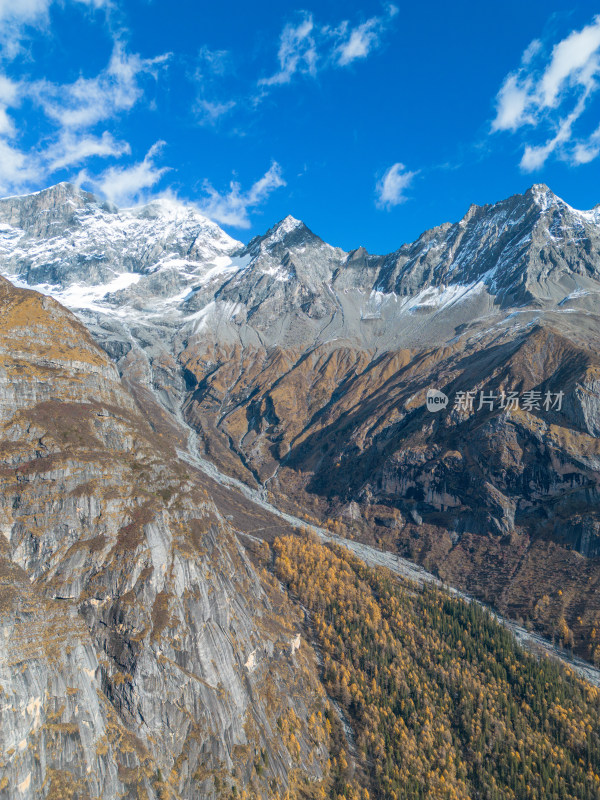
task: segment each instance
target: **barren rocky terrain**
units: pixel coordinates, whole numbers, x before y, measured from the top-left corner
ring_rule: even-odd
[[[302,781],[322,779],[328,754],[327,734],[317,723],[309,730],[306,719],[323,708],[324,696],[311,651],[298,638],[301,620],[277,586],[257,573],[201,480],[177,456],[173,431],[147,421],[107,355],[93,341],[83,326],[53,299],[14,287],[0,278],[0,511],[3,535],[0,539],[0,797],[50,797],[188,797],[214,793],[215,777],[227,791],[252,785],[286,790],[301,767]],[[293,719],[294,742],[281,733]]]

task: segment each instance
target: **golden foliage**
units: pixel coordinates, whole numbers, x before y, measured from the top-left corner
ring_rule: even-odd
[[[548,659],[537,660],[522,650],[511,635],[481,607],[458,600],[435,588],[398,581],[390,572],[370,570],[341,548],[327,548],[312,540],[291,537],[275,541],[275,573],[311,612],[318,641],[324,653],[325,684],[353,722],[357,746],[368,771],[373,796],[398,800],[522,800],[598,800],[600,796],[600,703],[597,691]],[[337,771],[343,773],[346,761],[343,751],[337,758]],[[561,634],[568,639],[570,633],[565,623]]]

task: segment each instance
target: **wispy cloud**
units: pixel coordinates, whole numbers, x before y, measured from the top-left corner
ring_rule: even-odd
[[[80,132],[63,131],[45,148],[39,147],[29,150],[21,150],[17,143],[14,127],[9,119],[9,127],[5,130],[0,130],[0,195],[18,194],[36,187],[40,181],[49,180],[54,173],[69,167],[80,165],[92,158],[118,158],[131,153],[130,145],[124,141],[118,141],[107,130],[100,136]],[[0,105],[0,123],[2,120],[2,110]],[[2,81],[0,81],[0,96],[2,92]]]
[[[575,164],[585,164],[594,160],[600,153],[600,126],[593,131],[585,141],[576,143],[572,155],[573,160]]]
[[[203,125],[214,125],[236,107],[236,102],[232,100],[222,102],[216,101],[210,101],[205,99],[199,98],[196,103],[195,108],[198,120]]]
[[[8,19],[21,20],[25,22],[29,22],[46,13],[50,4],[51,0],[19,0],[19,3],[14,0],[0,0],[0,20],[4,21]]]
[[[28,29],[33,28],[41,31],[47,22],[50,8],[58,0],[0,0],[0,60],[9,61],[15,58],[21,50],[23,41]],[[112,8],[112,0],[70,0],[78,5],[85,6],[94,10]],[[69,0],[62,0],[67,3]]]
[[[322,71],[343,68],[366,58],[383,45],[385,36],[398,12],[396,5],[388,4],[379,15],[354,24],[345,19],[335,26],[319,23],[313,14],[306,11],[299,11],[284,26],[279,36],[277,48],[277,69],[270,74],[257,79],[249,74],[240,75],[236,67],[235,53],[224,50],[211,50],[205,47],[199,50],[194,77],[197,88],[197,97],[194,107],[198,123],[205,126],[217,126],[234,111],[255,111],[258,104],[272,91],[289,84],[303,76],[314,80]],[[240,84],[247,88],[235,90]]]
[[[312,14],[302,12],[296,22],[285,25],[280,36],[277,58],[279,66],[278,70],[270,76],[259,80],[258,84],[264,92],[271,87],[290,83],[295,76],[306,75],[315,78],[320,70],[335,67],[346,67],[358,59],[364,59],[381,46],[385,35],[398,11],[397,7],[389,4],[381,16],[375,16],[357,25],[351,25],[350,21],[345,20],[335,27],[317,24]]]
[[[207,196],[197,204],[201,211],[208,217],[216,222],[240,228],[250,228],[249,212],[267,200],[270,194],[276,189],[286,185],[280,165],[274,162],[266,173],[250,187],[248,191],[243,191],[240,184],[233,180],[229,186],[229,191],[220,194],[207,180],[204,184],[204,190]]]
[[[165,145],[165,141],[159,141],[152,146],[142,161],[134,164],[122,167],[112,166],[96,178],[90,176],[84,171],[80,173],[77,184],[89,186],[109,200],[120,206],[130,206],[145,200],[145,191],[154,188],[169,168],[156,166],[155,160]]]
[[[515,132],[520,131],[529,138],[540,128],[546,133],[543,143],[526,141],[520,165],[525,172],[541,168],[552,155],[573,164],[588,163],[600,153],[597,130],[587,134],[576,131],[576,125],[589,107],[592,96],[598,91],[600,74],[600,14],[590,24],[578,31],[573,31],[554,46],[549,54],[540,40],[535,40],[525,51],[518,69],[506,76],[496,98],[496,115],[491,128],[492,132],[503,131]]]
[[[101,121],[111,118],[122,112],[130,110],[143,96],[141,81],[142,75],[157,75],[157,70],[169,60],[168,54],[150,59],[143,59],[139,55],[127,53],[122,43],[116,42],[108,65],[100,74],[92,78],[80,78],[73,83],[65,85],[56,84],[46,81],[40,81],[30,86],[29,92],[39,103],[48,117],[64,129],[80,129],[89,128]]]
[[[12,136],[15,132],[15,126],[13,121],[8,112],[9,108],[13,108],[19,105],[21,98],[21,94],[19,84],[0,74],[0,136]]]
[[[9,61],[16,57],[21,49],[23,37],[27,27],[40,26],[47,19],[48,13],[52,0],[0,0],[0,58],[4,61]]]
[[[271,76],[258,81],[260,86],[271,86],[289,83],[295,74],[302,73],[315,77],[317,69],[317,52],[315,40],[315,32],[318,36],[319,31],[316,31],[312,15],[303,14],[299,24],[287,24],[281,33],[278,54],[279,70]]]
[[[337,62],[339,66],[346,66],[356,60],[365,58],[381,45],[381,38],[388,28],[391,21],[399,11],[395,5],[389,5],[385,16],[373,17],[354,28],[350,28],[347,22],[343,22],[343,30],[340,35],[341,40],[336,49]]]
[[[74,2],[90,7],[94,9],[107,8],[111,8],[113,5],[113,0],[73,0]]]
[[[196,71],[196,77],[203,78],[222,75],[232,71],[232,57],[230,51],[223,49],[213,50],[203,45],[198,52]]]
[[[58,171],[74,166],[80,166],[92,158],[120,158],[131,153],[130,143],[118,140],[110,131],[96,131],[100,123],[113,122],[133,108],[144,96],[143,77],[150,75],[155,77],[169,56],[147,59],[128,53],[121,42],[116,42],[108,65],[95,77],[82,77],[70,84],[55,84],[46,80],[30,82],[25,80],[13,81],[0,73],[0,192],[4,194],[30,190],[32,183],[48,180]],[[24,150],[19,146],[20,131],[14,120],[15,110],[25,100],[31,100],[39,105],[52,127],[32,149]],[[144,161],[131,167],[141,179],[141,171],[150,169],[148,159],[157,151],[151,151]],[[25,0],[31,14],[43,12],[44,3]],[[95,8],[106,4],[105,0],[71,0]],[[114,179],[116,186],[120,168],[115,168],[115,173],[103,177]],[[0,0],[0,14],[4,13],[3,6],[4,0]]]
[[[4,75],[0,74],[0,194],[5,195],[16,193],[38,176],[40,170],[38,153],[30,153],[20,149],[17,140],[17,127],[11,114],[20,104],[22,100],[22,83],[13,81]]]
[[[116,140],[107,130],[100,136],[75,134],[70,131],[64,131],[55,143],[45,151],[44,158],[47,164],[48,171],[52,173],[65,168],[81,164],[93,157],[107,158],[111,157],[118,158],[131,153],[131,147],[127,142]]]
[[[378,208],[389,210],[393,207],[405,202],[407,199],[405,192],[410,185],[413,179],[418,173],[415,171],[408,171],[402,163],[398,162],[391,166],[377,182],[376,187],[376,204]]]
[[[32,24],[44,17],[55,0],[0,0],[0,21],[9,20],[14,20],[26,24]],[[72,0],[72,2],[95,9],[106,8],[112,6],[112,0]]]
[[[37,178],[39,174],[36,159],[29,154],[22,151],[6,139],[0,139],[0,194],[4,196],[19,192]]]
[[[197,97],[194,106],[194,111],[199,124],[207,126],[215,126],[237,106],[237,101],[231,98],[223,99],[220,84],[234,72],[232,54],[226,50],[212,50],[203,46],[198,53],[195,73],[193,77],[197,90]]]

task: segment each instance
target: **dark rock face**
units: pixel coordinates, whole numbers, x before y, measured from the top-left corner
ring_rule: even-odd
[[[52,283],[43,289],[73,308],[116,363],[128,387],[154,399],[176,423],[184,417],[195,429],[208,458],[239,479],[268,488],[282,503],[324,519],[339,519],[343,529],[401,551],[514,615],[532,615],[538,599],[561,586],[560,609],[550,604],[547,618],[537,620],[550,631],[552,615],[581,620],[581,654],[589,655],[584,640],[600,612],[598,556],[598,496],[600,409],[600,211],[576,211],[541,184],[494,205],[472,206],[460,222],[440,225],[386,256],[369,255],[362,247],[348,254],[328,244],[290,216],[243,247],[191,209],[164,203],[127,211],[104,207],[90,196],[63,185],[29,198],[0,201],[0,259],[2,272],[26,284]],[[563,392],[561,408],[454,409],[458,392],[494,393]],[[442,389],[450,398],[448,409],[431,415],[424,406],[429,388]],[[47,211],[59,234],[53,238],[39,219]]]

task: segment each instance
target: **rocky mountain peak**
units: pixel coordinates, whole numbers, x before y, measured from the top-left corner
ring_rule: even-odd
[[[63,182],[38,192],[23,196],[10,197],[0,200],[0,222],[23,231],[28,235],[38,238],[46,238],[64,231],[66,227],[79,225],[79,213],[93,210],[102,206],[105,210],[109,210],[109,204],[103,204],[92,194],[68,182]]]
[[[52,202],[60,202],[66,200],[70,200],[79,205],[83,205],[90,202],[100,202],[96,196],[76,185],[66,181],[64,181],[34,193],[17,198],[7,198],[10,199],[19,199],[24,201],[30,198],[35,199],[42,205]]]
[[[522,194],[516,194],[497,202],[481,205],[472,203],[465,214],[458,223],[462,228],[472,221],[499,219],[511,219],[511,224],[518,220],[527,220],[534,225],[540,214],[552,208],[560,208],[569,209],[570,207],[545,184],[540,183],[533,185]]]
[[[270,250],[278,246],[282,246],[286,248],[292,248],[301,246],[310,241],[322,244],[322,240],[317,236],[300,220],[288,215],[267,231],[266,235],[257,237],[249,243],[248,248],[258,247],[264,250]]]
[[[600,213],[596,211],[577,211],[558,197],[545,184],[536,184],[526,191],[493,204],[471,205],[459,223],[426,231],[415,243],[403,245],[396,253],[382,259],[380,276],[376,285],[381,290],[403,296],[419,296],[425,291],[426,307],[439,309],[439,302],[432,303],[432,291],[449,298],[460,292],[461,302],[475,294],[484,293],[494,298],[494,304],[503,307],[520,307],[531,304],[537,307],[558,304],[578,290],[581,297],[597,293],[599,280],[598,255],[600,248]]]
[[[543,211],[544,211],[553,206],[562,205],[566,205],[563,200],[553,193],[549,187],[546,184],[541,183],[530,186],[524,196],[532,198],[535,204]]]
[[[289,214],[275,226],[280,230],[288,231],[292,230],[300,225],[305,223]]]
[[[71,308],[134,321],[151,316],[174,325],[204,330],[222,319],[233,341],[246,324],[251,339],[260,328],[263,343],[274,316],[294,318],[293,334],[285,321],[272,343],[291,336],[301,342],[311,341],[319,325],[330,339],[345,337],[382,344],[377,321],[387,320],[384,339],[395,342],[422,336],[424,323],[431,324],[441,339],[474,316],[493,308],[553,307],[591,303],[600,291],[600,211],[575,211],[542,183],[494,204],[472,205],[460,222],[440,224],[387,256],[370,255],[363,247],[348,253],[325,242],[291,214],[243,247],[192,205],[170,198],[157,199],[144,206],[117,210],[71,184],[61,184],[34,195],[0,201],[0,272],[19,284],[51,293]]]

